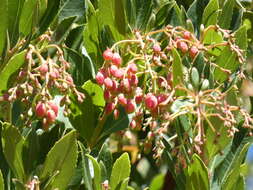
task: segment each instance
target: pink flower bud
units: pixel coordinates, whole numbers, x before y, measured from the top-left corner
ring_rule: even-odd
[[[118,66],[121,65],[122,60],[121,57],[118,53],[114,53],[112,57],[112,62],[116,65]]]
[[[107,103],[105,107],[105,110],[106,114],[110,114],[115,108],[115,104],[112,102],[108,103]]]
[[[53,123],[56,119],[56,115],[54,111],[50,109],[50,110],[47,111],[47,115],[46,116],[47,120],[49,123]]]
[[[124,69],[120,68],[121,69],[118,69],[115,73],[114,77],[116,77],[118,79],[123,79],[124,73]]]
[[[153,46],[153,50],[155,53],[159,53],[161,50],[161,48],[159,44],[154,44]]]
[[[157,106],[158,105],[158,101],[156,97],[156,95],[155,97],[152,93],[148,93],[145,98],[145,103],[146,107],[150,110],[154,110]]]
[[[127,101],[127,105],[125,107],[126,112],[129,114],[134,112],[135,110],[135,104],[131,101],[133,100],[128,99]]]
[[[177,44],[177,48],[181,50],[183,52],[181,53],[186,53],[188,51],[188,47],[187,43],[182,41],[178,41]]]
[[[103,56],[104,60],[112,60],[113,54],[111,50],[112,49],[107,48],[103,53]]]
[[[47,63],[43,63],[39,68],[39,72],[42,74],[44,74],[48,72],[48,67]]]
[[[130,79],[130,83],[131,85],[136,86],[138,85],[138,77],[134,74],[133,74]]]
[[[104,93],[104,97],[105,101],[109,102],[111,98],[111,95],[109,91],[107,90],[105,90]]]
[[[163,102],[167,99],[168,96],[165,94],[160,94],[157,96],[158,104],[159,104]]]
[[[113,65],[111,65],[110,68],[110,74],[115,77],[116,77],[117,74],[115,74],[119,71],[118,70],[117,66]]]
[[[36,105],[35,112],[38,117],[42,117],[45,116],[46,112],[46,107],[44,103],[40,102]]]
[[[196,46],[192,46],[190,49],[189,53],[191,58],[194,59],[196,55],[197,55],[199,51],[197,47]]]
[[[128,71],[135,74],[138,70],[138,69],[135,63],[131,63],[130,65],[129,63],[128,69],[129,67]]]
[[[183,34],[183,38],[189,40],[191,39],[191,33],[189,31],[185,31]]]
[[[48,102],[48,106],[54,111],[56,116],[58,115],[58,106],[53,102]]]
[[[118,96],[118,100],[119,104],[121,104],[123,106],[127,105],[127,100],[124,96],[123,94],[119,94]]]
[[[107,89],[111,89],[113,86],[113,81],[109,78],[107,77],[104,81],[105,88]]]
[[[103,85],[104,81],[104,75],[100,72],[98,72],[96,76],[96,80],[99,85]]]

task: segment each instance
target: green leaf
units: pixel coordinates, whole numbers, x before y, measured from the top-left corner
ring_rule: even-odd
[[[240,27],[235,33],[236,45],[238,45],[240,49],[244,50],[245,51],[246,51],[248,46],[247,33],[247,27],[244,25]]]
[[[4,183],[3,176],[1,170],[0,171],[0,190],[4,190]]]
[[[124,179],[120,185],[120,188],[118,185],[117,190],[127,190],[129,180],[129,176],[128,178]],[[119,187],[119,188],[118,189],[118,187]]]
[[[101,190],[101,183],[102,185],[101,176],[101,170],[100,166],[97,161],[98,160],[96,160],[91,156],[87,154],[85,155],[92,161],[94,173],[94,179],[93,177],[94,182],[95,190]]]
[[[19,181],[24,182],[25,178],[25,173],[23,164],[22,155],[23,150],[24,140],[20,133],[19,133],[18,129],[13,126],[9,125],[11,124],[4,123],[2,127],[3,127],[2,137],[3,151],[7,162],[15,176]]]
[[[133,28],[137,28],[144,31],[146,30],[147,24],[149,20],[152,13],[153,5],[153,1],[151,0],[136,0],[132,3],[136,3],[134,5],[134,7],[136,11],[136,18],[134,18],[134,24]]]
[[[112,164],[113,160],[112,162],[113,157],[112,159],[112,154],[107,144],[105,143],[104,143],[98,155],[98,161],[102,161],[106,168],[107,178],[108,180],[111,174],[112,166]]]
[[[54,178],[50,183],[47,188],[48,190],[57,188],[60,189],[65,189],[70,181],[75,171],[76,164],[77,160],[77,148],[76,133],[75,131],[71,131],[66,135],[59,140],[55,144],[52,148],[47,155],[42,171],[40,175],[40,179],[44,180],[53,176],[54,176]]]
[[[208,172],[207,168],[201,159],[197,154],[194,154],[192,157],[193,162],[189,165],[187,169],[186,180],[186,185],[187,189],[192,190],[200,190],[198,189],[205,190],[209,190],[209,183]]]
[[[230,28],[230,26],[232,18],[233,13],[233,9],[235,5],[235,0],[226,0],[226,1],[222,9],[222,11],[220,15],[218,20],[218,24],[221,28],[228,29]]]
[[[8,0],[2,0],[0,4],[0,16],[1,20],[0,31],[0,58],[1,56],[1,55],[4,49],[6,41],[6,37],[8,26]]]
[[[115,190],[118,184],[120,184],[124,179],[129,177],[130,175],[130,162],[129,158],[128,153],[125,153],[121,155],[115,162],[112,169],[112,173],[110,179],[110,184],[111,190]]]
[[[1,71],[0,74],[0,92],[7,89],[7,86],[10,76],[13,74],[24,64],[25,60],[26,51],[23,51],[13,56]]]
[[[26,36],[27,35],[32,31],[32,27],[33,27],[35,21],[34,19],[36,14],[37,8],[37,0],[25,0],[24,4],[20,18],[19,27],[19,32]]]
[[[222,187],[222,189],[227,190],[232,189],[232,188],[235,184],[240,175],[240,167],[245,158],[245,156],[247,152],[250,145],[250,143],[246,143],[248,144],[245,144],[238,155],[239,156],[233,157],[236,159],[233,159],[226,171],[221,181]]]
[[[86,97],[82,103],[79,103],[77,100],[73,99],[73,102],[70,107],[71,111],[70,117],[69,118],[71,123],[75,129],[77,129],[81,136],[89,143],[91,139],[96,125],[98,121],[98,118],[105,104],[103,96],[103,89],[98,85],[97,84],[90,81],[87,81],[83,86],[84,92]]]
[[[205,7],[202,19],[202,25],[203,23],[205,27],[206,27],[210,25],[215,25],[217,22],[219,6],[219,4],[218,0],[210,0],[207,6]]]
[[[175,87],[183,82],[183,71],[181,58],[178,52],[174,47],[172,50],[173,56],[172,54],[173,58],[172,70],[173,74],[173,86]],[[181,92],[179,91],[177,91],[176,95],[181,95]]]
[[[164,182],[165,176],[164,174],[160,174],[156,176],[155,177],[152,181],[150,185],[149,190],[161,190],[163,186]]]

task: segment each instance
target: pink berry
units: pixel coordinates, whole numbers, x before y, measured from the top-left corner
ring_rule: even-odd
[[[128,68],[129,66],[129,72],[134,73],[135,73],[139,70],[138,69],[135,63],[130,63],[132,64],[129,64]]]
[[[192,46],[190,49],[189,53],[191,58],[194,59],[196,55],[197,55],[199,51],[197,47],[196,46]]]
[[[118,88],[118,83],[114,80],[112,80],[113,84],[112,88],[110,90],[115,93],[117,92]]]
[[[111,89],[113,86],[113,81],[109,78],[108,77],[104,80],[104,84],[106,88],[107,89]]]
[[[132,102],[133,101],[128,99],[127,101],[127,105],[125,107],[126,112],[129,114],[134,112],[135,110],[135,104]]]
[[[121,65],[122,60],[121,57],[118,53],[114,53],[112,57],[112,62],[116,65],[118,66]]]
[[[120,69],[122,68],[118,69],[115,73],[114,77],[118,78],[119,79],[123,79],[124,73],[124,69]]]
[[[187,43],[182,41],[178,41],[177,44],[178,49],[179,49],[184,53],[186,53],[188,51],[188,47]]]
[[[54,69],[54,70],[50,72],[50,76],[52,79],[56,79],[59,78],[60,75],[58,70],[56,69]]]
[[[54,111],[50,109],[50,110],[47,111],[47,116],[46,114],[47,120],[49,123],[53,123],[55,121],[56,117],[56,115]]]
[[[191,33],[189,31],[185,31],[183,34],[183,38],[189,40],[191,39]]]
[[[141,88],[139,87],[137,87],[136,90],[135,102],[138,104],[140,104],[143,100],[143,93]]]
[[[125,106],[127,104],[127,100],[124,96],[123,94],[119,94],[118,96],[118,100],[119,104],[122,104],[120,105]]]
[[[131,86],[128,79],[127,80],[126,78],[121,81],[121,86],[122,86],[124,91],[126,92],[130,92],[131,90]]]
[[[153,50],[155,53],[159,53],[161,50],[161,48],[159,44],[154,44],[153,46]]]
[[[44,74],[48,72],[48,67],[47,63],[43,63],[39,68],[39,72],[42,74]]]
[[[163,102],[167,99],[167,95],[165,94],[160,94],[157,96],[158,104],[159,104]]]
[[[100,72],[98,72],[96,76],[96,80],[99,85],[103,85],[104,81],[104,75]]]
[[[103,53],[103,56],[104,60],[112,60],[113,54],[111,50],[112,49],[107,48]]]
[[[71,84],[73,84],[73,79],[70,75],[68,76],[67,76],[66,80]]]
[[[46,107],[44,103],[40,102],[36,105],[35,112],[38,117],[42,117],[45,116],[46,112]]]
[[[48,102],[49,107],[54,111],[56,116],[58,115],[58,106],[53,102]]]
[[[108,114],[110,114],[115,108],[115,104],[112,102],[108,103],[107,103],[105,108],[105,112]]]
[[[118,70],[117,66],[113,65],[111,65],[110,68],[110,74],[115,77],[116,77],[116,72],[117,74]]]
[[[117,109],[116,108],[113,112],[114,119],[117,120],[119,117],[119,110]]]
[[[148,93],[145,98],[145,104],[148,109],[153,110],[157,107],[158,103],[158,101],[156,97],[156,95],[155,97],[152,93]]]

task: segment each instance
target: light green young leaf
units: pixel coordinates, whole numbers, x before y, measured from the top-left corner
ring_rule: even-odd
[[[8,26],[8,1],[6,0],[2,0],[0,4],[0,16],[1,20],[0,29],[0,57],[2,53],[6,42],[6,37]]]
[[[94,179],[93,177],[94,182],[95,190],[101,190],[101,183],[102,185],[101,176],[101,170],[100,166],[97,161],[96,159],[91,156],[87,154],[85,155],[92,161],[94,173]]]
[[[235,5],[235,0],[226,0],[225,4],[222,9],[222,11],[220,15],[218,20],[218,24],[221,28],[228,29],[229,29],[231,22],[233,13],[233,9]]]
[[[26,51],[23,51],[13,56],[5,66],[0,72],[0,95],[2,90],[6,90],[7,88],[7,86],[10,76],[14,73],[24,64],[25,60]]]
[[[3,127],[2,136],[3,152],[7,162],[15,176],[19,181],[24,182],[25,176],[24,166],[23,165],[22,154],[24,142],[24,140],[23,138],[16,127],[9,125],[11,124],[4,123],[2,127]]]
[[[35,21],[35,14],[36,16],[38,9],[37,11],[37,6],[38,0],[25,0],[24,4],[20,18],[19,27],[19,32],[26,36],[27,35],[31,32],[33,25]]]
[[[129,176],[128,178],[124,179],[121,184],[120,186],[121,187],[116,189],[123,190],[127,190],[129,180]]]
[[[112,169],[112,173],[110,179],[110,184],[111,190],[115,190],[116,188],[124,179],[129,177],[130,175],[130,162],[129,158],[128,153],[125,153],[121,155],[115,162]]]
[[[208,172],[207,168],[201,159],[197,154],[194,154],[192,158],[193,162],[188,166],[186,176],[186,186],[188,189],[189,190],[197,190],[201,189],[202,190],[209,190],[209,183]]]
[[[0,171],[0,190],[4,190],[4,183],[3,176],[1,170]]]
[[[56,142],[55,144],[49,152],[46,157],[46,160],[39,178],[43,180],[44,180],[53,176],[54,176],[54,178],[50,183],[47,188],[47,190],[56,189],[66,189],[66,188],[72,177],[74,173],[77,159],[77,148],[76,133],[75,131],[71,131],[66,135]]]
[[[149,190],[161,190],[163,186],[164,182],[165,175],[164,174],[160,174],[156,176],[155,177],[152,181],[150,185]]]

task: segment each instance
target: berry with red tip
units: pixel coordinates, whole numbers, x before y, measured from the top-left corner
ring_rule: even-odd
[[[118,100],[119,104],[121,104],[123,106],[127,105],[127,100],[124,96],[123,94],[119,94],[118,96]]]
[[[138,85],[138,77],[136,75],[132,75],[129,81],[131,85],[136,86]]]
[[[103,56],[104,60],[112,60],[113,54],[111,50],[112,49],[107,48],[103,53]]]
[[[126,112],[129,114],[134,112],[135,110],[135,104],[131,101],[133,100],[128,99],[127,101],[127,105],[125,107]]]
[[[58,115],[58,106],[53,102],[48,102],[49,107],[55,112],[56,116]]]
[[[122,60],[121,57],[118,53],[114,53],[112,57],[112,62],[116,65],[118,66],[121,65]]]
[[[40,102],[36,105],[35,112],[38,117],[42,117],[46,115],[46,105],[44,103]]]
[[[117,74],[116,74],[118,71],[118,67],[114,65],[111,65],[110,68],[110,74],[115,77],[116,77]]]
[[[150,110],[154,110],[157,106],[158,105],[158,101],[156,97],[156,95],[155,97],[152,93],[148,93],[145,98],[145,103],[146,107]]]
[[[104,76],[102,72],[98,72],[96,76],[96,80],[99,85],[103,85],[104,81]]]
[[[104,93],[104,98],[107,102],[110,101],[111,97],[111,95],[109,91],[107,90],[105,90]]]
[[[128,69],[129,67],[128,71],[132,73],[136,73],[138,70],[138,69],[135,63],[131,63],[130,65],[129,63]]]
[[[113,86],[113,81],[109,78],[107,77],[104,81],[105,88],[107,89],[111,89]]]
[[[199,51],[197,47],[196,46],[192,46],[190,49],[189,53],[191,58],[194,59],[196,55],[197,55]]]
[[[177,44],[177,48],[181,50],[183,52],[181,53],[186,53],[188,51],[188,47],[187,43],[182,41],[178,41]]]
[[[53,123],[56,119],[56,115],[54,111],[50,109],[49,111],[48,109],[46,116],[47,120],[49,123]]]
[[[191,33],[189,31],[185,31],[183,34],[183,38],[189,40],[191,39]]]

